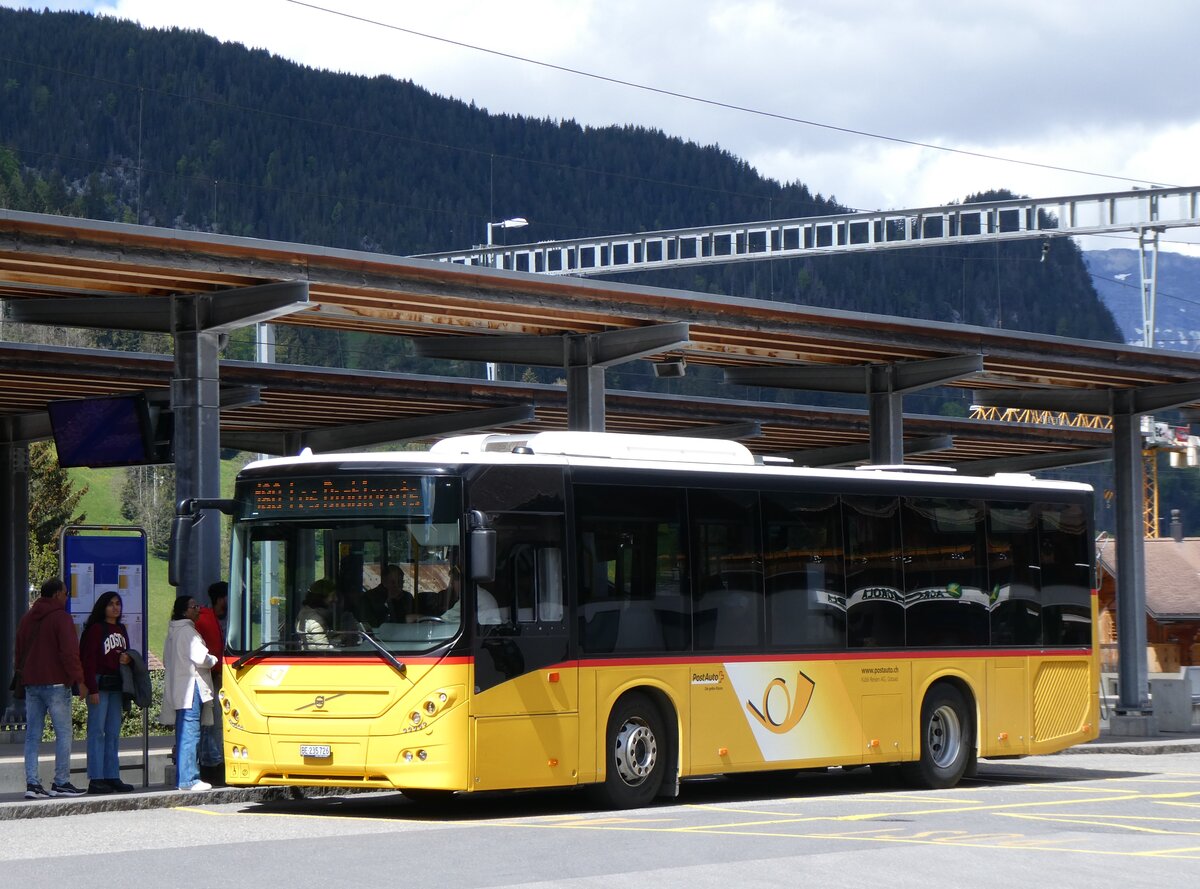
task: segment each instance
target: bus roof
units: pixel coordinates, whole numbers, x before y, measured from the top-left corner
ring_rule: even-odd
[[[314,468],[352,464],[361,468],[365,461],[382,468],[388,465],[439,464],[561,465],[652,469],[658,471],[716,471],[796,477],[861,479],[869,475],[884,480],[920,481],[948,485],[979,484],[1004,488],[1036,488],[1083,492],[1092,490],[1088,484],[1038,479],[1029,474],[1001,473],[989,477],[964,475],[942,467],[910,466],[860,466],[852,470],[795,466],[783,461],[757,458],[739,442],[713,439],[590,432],[543,432],[526,435],[480,434],[450,437],[435,443],[428,451],[372,452],[314,454],[307,449],[298,456],[274,458],[249,464],[247,469],[261,470],[291,468],[308,465]]]

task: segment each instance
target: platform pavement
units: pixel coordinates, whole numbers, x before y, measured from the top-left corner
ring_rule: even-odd
[[[342,795],[356,791],[336,788],[280,787],[219,787],[203,792],[182,792],[166,783],[166,775],[174,772],[170,760],[172,736],[150,737],[149,776],[148,786],[143,786],[142,738],[123,739],[121,754],[122,779],[136,787],[132,793],[29,801],[23,798],[24,784],[23,745],[18,732],[17,737],[0,744],[0,821],[23,818],[56,817],[85,813],[178,807],[192,805],[336,795]],[[1119,754],[1154,755],[1200,752],[1200,726],[1188,733],[1163,733],[1148,737],[1113,737],[1103,730],[1099,739],[1062,751],[1059,755]],[[82,740],[73,743],[72,782],[86,789],[86,752]],[[53,770],[53,743],[41,745],[40,755],[43,784],[48,786]]]

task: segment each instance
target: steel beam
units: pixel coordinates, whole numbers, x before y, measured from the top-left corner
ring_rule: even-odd
[[[737,423],[680,428],[652,431],[652,435],[689,437],[698,438],[735,440],[757,438],[762,435],[762,426],[760,421],[746,421]]]
[[[842,446],[780,453],[771,456],[790,458],[797,466],[831,467],[861,464],[876,461],[871,460],[871,449],[869,444],[853,444]],[[954,448],[954,439],[949,434],[924,438],[907,440],[902,443],[902,450],[905,455],[928,453]]]
[[[1112,448],[1096,448],[1059,453],[1027,455],[968,461],[954,464],[954,468],[961,474],[988,476],[1000,473],[1028,473],[1044,470],[1091,464],[1108,461],[1113,458]]]
[[[962,355],[928,360],[827,368],[818,366],[785,366],[730,368],[725,369],[725,381],[738,384],[865,394],[868,398],[870,425],[870,459],[872,463],[888,465],[900,463],[905,452],[903,442],[903,394],[952,382],[983,371],[982,355]]]
[[[1200,226],[1200,189],[1194,186],[1156,188],[1036,199],[1018,198],[921,208],[858,212],[608,235],[498,247],[490,246],[427,254],[418,257],[449,263],[555,275],[612,275],[627,272],[892,249],[1132,231],[1152,227],[1159,229]]]
[[[509,406],[399,419],[336,427],[284,432],[226,432],[221,437],[221,445],[245,451],[279,455],[295,454],[307,446],[317,453],[326,453],[482,430],[488,430],[533,420],[536,412],[530,404]]]
[[[109,328],[147,332],[170,333],[174,331],[176,314],[182,312],[189,316],[188,322],[215,333],[222,333],[260,321],[267,321],[308,307],[308,283],[288,281],[203,294],[188,294],[186,306],[180,301],[183,297],[130,297],[108,296],[55,299],[9,300],[8,305],[10,320],[26,323],[105,329]]]
[[[23,703],[12,701],[9,686],[13,673],[16,628],[29,603],[28,549],[29,533],[29,482],[30,472],[27,444],[7,441],[0,444],[0,565],[0,584],[3,594],[0,598],[0,718],[1,723],[24,721]],[[38,578],[39,583],[49,578]]]
[[[478,338],[450,337],[428,337],[414,340],[414,349],[417,355],[427,357],[557,367],[563,368],[567,377],[568,429],[579,431],[603,431],[605,426],[604,401],[605,386],[604,369],[610,366],[683,348],[689,345],[689,328],[687,323],[675,323],[629,328],[583,334],[565,334],[550,336],[509,336]]]

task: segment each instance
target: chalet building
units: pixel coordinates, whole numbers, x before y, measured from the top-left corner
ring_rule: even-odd
[[[1200,666],[1200,538],[1165,537],[1144,540],[1148,666],[1150,672],[1176,672],[1182,666]],[[1099,584],[1099,631],[1104,672],[1117,672],[1116,635],[1116,545],[1112,538],[1104,538],[1097,545]]]

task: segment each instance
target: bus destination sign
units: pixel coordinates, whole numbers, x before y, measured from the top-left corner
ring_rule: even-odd
[[[416,515],[425,513],[421,479],[417,477],[377,476],[323,476],[255,481],[247,487],[248,514],[256,517],[331,514],[353,514],[357,516]]]

